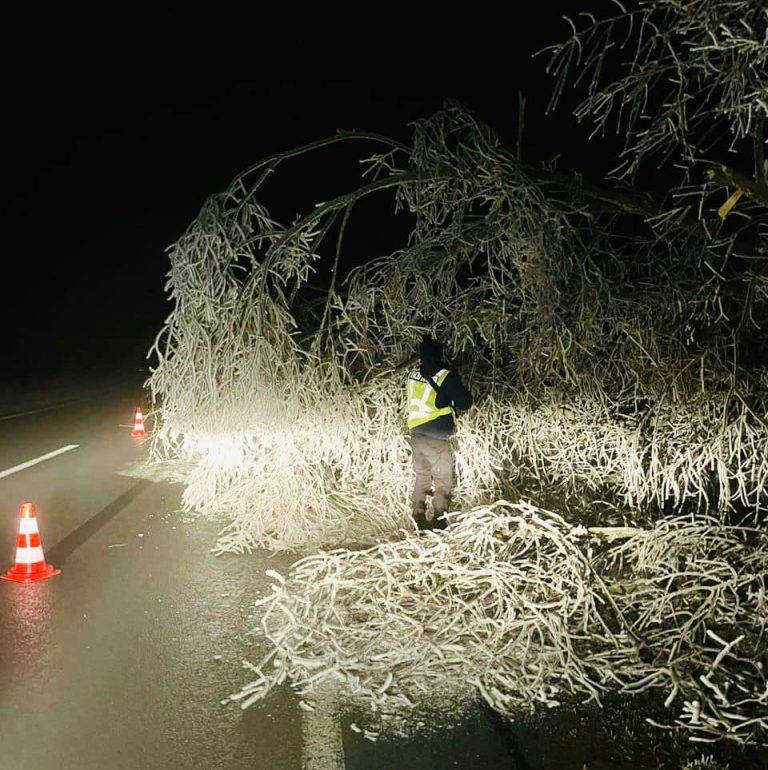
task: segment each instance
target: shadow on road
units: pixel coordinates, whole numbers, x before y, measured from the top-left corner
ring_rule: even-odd
[[[59,565],[63,564],[73,552],[119,513],[143,492],[143,490],[152,483],[146,480],[140,480],[121,495],[52,547],[46,551],[50,562]]]

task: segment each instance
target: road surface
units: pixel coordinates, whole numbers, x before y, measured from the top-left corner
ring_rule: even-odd
[[[288,690],[246,711],[220,702],[249,680],[240,660],[257,658],[258,637],[246,637],[252,604],[271,584],[263,575],[265,568],[285,569],[290,560],[265,553],[217,558],[209,552],[218,527],[207,521],[186,522],[178,511],[180,488],[121,475],[120,471],[140,458],[145,449],[128,436],[139,389],[123,388],[78,402],[37,410],[0,411],[0,472],[71,444],[79,447],[0,479],[0,570],[9,567],[15,541],[18,505],[27,499],[36,503],[47,561],[63,570],[58,577],[26,586],[0,581],[0,767],[15,770],[98,770],[178,768],[352,769],[441,768],[597,768],[614,766],[593,740],[595,724],[582,724],[583,741],[556,726],[548,731],[506,727],[481,708],[454,725],[435,726],[419,739],[371,742],[349,729],[350,715],[342,720],[304,713]]]

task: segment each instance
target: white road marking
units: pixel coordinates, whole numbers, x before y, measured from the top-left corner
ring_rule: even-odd
[[[66,446],[10,468],[0,472],[0,478],[3,478],[47,460],[79,447],[79,445],[68,445]]]
[[[337,698],[332,692],[315,692],[313,710],[304,709],[302,721],[302,770],[342,770],[346,767],[342,736],[342,729]]]
[[[0,421],[4,421],[14,419],[20,417],[39,413],[63,408],[72,405],[89,400],[86,398],[79,398],[70,400],[60,403],[48,406],[11,414],[0,416]]]

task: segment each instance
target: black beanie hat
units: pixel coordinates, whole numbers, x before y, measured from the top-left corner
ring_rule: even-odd
[[[442,345],[429,335],[424,335],[421,340],[419,347],[419,357],[423,360],[438,361],[442,358],[443,352]]]

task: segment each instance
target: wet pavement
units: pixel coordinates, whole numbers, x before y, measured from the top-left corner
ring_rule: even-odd
[[[18,504],[28,498],[36,503],[47,560],[63,570],[61,575],[36,584],[20,585],[0,581],[0,767],[14,770],[176,768],[352,769],[441,768],[618,768],[606,746],[594,741],[595,724],[558,723],[547,733],[524,726],[509,728],[481,706],[408,739],[371,742],[349,728],[355,714],[305,713],[287,688],[248,710],[220,702],[249,680],[241,659],[258,660],[261,642],[258,635],[247,636],[252,602],[271,586],[264,569],[287,569],[289,557],[264,554],[216,557],[210,551],[219,525],[202,520],[187,523],[177,511],[180,488],[119,474],[145,451],[128,436],[138,391],[124,392],[0,421],[0,471],[73,442],[80,448],[0,480],[0,568],[7,569],[15,540]]]

